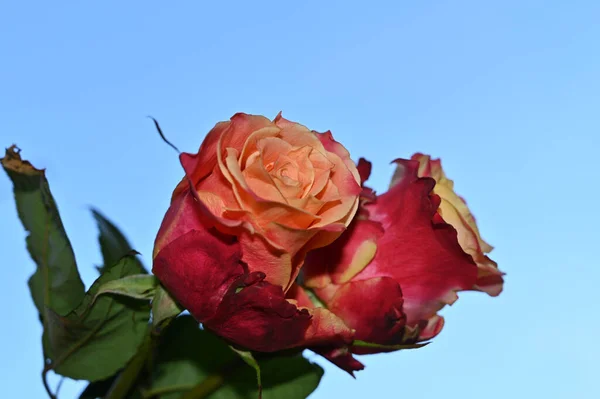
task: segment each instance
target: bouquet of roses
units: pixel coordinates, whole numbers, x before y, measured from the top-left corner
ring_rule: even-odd
[[[316,388],[323,373],[321,368],[302,357],[303,350],[312,350],[352,375],[364,367],[355,356],[423,347],[442,330],[444,320],[437,311],[458,299],[457,291],[478,290],[496,297],[503,289],[503,274],[486,254],[493,248],[481,238],[475,221],[464,200],[453,191],[453,182],[445,176],[440,161],[421,154],[394,161],[396,169],[388,191],[379,195],[367,186],[372,164],[363,158],[355,163],[343,145],[335,141],[331,132],[319,133],[278,116],[274,120],[240,113],[216,125],[206,136],[197,153],[180,153],[184,176],[176,186],[154,244],[152,274],[143,266],[121,231],[98,211],[93,211],[100,230],[100,242],[104,263],[94,284],[85,292],[71,247],[43,170],[22,159],[16,146],[8,148],[1,164],[13,183],[17,211],[28,234],[27,247],[37,267],[28,284],[44,328],[42,344],[45,361],[42,378],[50,396],[55,396],[45,379],[48,372],[91,382],[80,398],[305,398]]]

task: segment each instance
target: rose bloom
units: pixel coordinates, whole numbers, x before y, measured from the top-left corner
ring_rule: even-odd
[[[352,357],[352,353],[363,354],[400,349],[403,344],[409,344],[430,339],[441,331],[445,320],[436,313],[447,304],[452,304],[458,299],[457,292],[464,290],[481,290],[497,296],[502,289],[502,275],[497,269],[496,264],[482,253],[492,249],[480,237],[475,222],[463,200],[453,192],[452,182],[446,179],[439,162],[417,153],[411,160],[396,160],[397,167],[390,189],[381,196],[366,187],[363,191],[360,210],[347,231],[331,245],[311,252],[307,256],[303,273],[305,290],[297,287],[294,292],[299,303],[309,307],[311,299],[308,294],[313,293],[331,311],[341,318],[351,328],[356,330],[355,339],[381,345],[377,347],[352,346],[345,348],[324,347],[317,351],[342,368],[350,372],[361,369],[362,365]],[[361,159],[358,166],[363,182],[368,178],[372,164]]]
[[[231,342],[251,350],[272,351],[307,345],[343,345],[352,342],[354,332],[331,311],[321,308],[314,309],[301,306],[293,299],[286,297],[301,269],[307,252],[329,244],[339,237],[353,219],[359,204],[360,176],[346,149],[334,140],[330,132],[318,133],[278,116],[272,121],[264,117],[239,113],[233,116],[230,121],[218,123],[208,134],[196,154],[181,153],[180,160],[186,176],[176,188],[155,242],[153,272],[176,300],[207,328]]]

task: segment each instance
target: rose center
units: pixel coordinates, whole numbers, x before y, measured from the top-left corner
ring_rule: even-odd
[[[292,187],[297,187],[301,184],[300,183],[294,176],[295,174],[297,177],[297,170],[294,171],[290,166],[285,166],[287,167],[280,168],[275,177],[279,179],[281,181],[286,185]]]

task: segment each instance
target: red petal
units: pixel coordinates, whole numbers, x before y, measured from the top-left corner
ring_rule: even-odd
[[[401,344],[403,340],[406,317],[402,310],[403,304],[402,292],[398,283],[394,279],[387,277],[381,277],[367,280],[355,281],[344,284],[339,288],[331,301],[327,303],[329,309],[344,320],[349,327],[356,329],[355,339],[383,345],[390,345]]]
[[[365,367],[353,357],[348,345],[354,338],[353,332],[344,323],[344,329],[348,334],[346,337],[344,345],[338,346],[329,345],[312,347],[310,349],[323,356],[339,367],[353,375],[353,371],[361,370]],[[287,297],[295,300],[299,306],[311,309],[313,312],[321,310],[323,314],[334,316],[337,320],[337,316],[323,308],[315,308],[314,305],[304,289],[295,283],[287,293]]]
[[[364,158],[360,158],[358,163],[357,166],[358,171],[361,178],[361,182],[364,186],[365,181],[368,180],[369,177],[371,173],[372,167],[372,163],[367,160]]]
[[[419,326],[420,330],[419,331],[419,340],[423,341],[428,340],[436,336],[442,329],[445,323],[444,317],[437,315],[432,316],[429,320],[423,321]]]
[[[241,262],[242,255],[239,244],[234,237],[224,235],[212,230],[191,230],[166,245],[155,257],[153,271],[174,298],[200,322],[220,336],[236,344],[252,350],[271,352],[294,347],[316,345],[347,345],[353,340],[353,332],[338,317],[324,309],[301,309],[286,299],[282,288],[266,282],[264,272],[247,272]]]
[[[312,350],[325,358],[340,368],[346,371],[351,375],[354,376],[354,371],[359,371],[364,369],[364,365],[354,358],[350,350],[346,347],[318,347],[310,349]]]
[[[231,122],[218,122],[215,126],[207,135],[205,138],[196,154],[184,153],[180,154],[180,161],[186,170],[189,171],[188,176],[195,185],[209,174],[217,163],[217,145],[220,137],[230,126]]]
[[[232,148],[241,151],[248,137],[255,131],[264,127],[274,125],[266,118],[261,116],[238,113],[233,116],[229,122],[220,122],[208,133],[197,154],[183,153],[179,157],[190,186],[180,184],[175,191],[174,197],[182,192],[191,188],[200,204],[203,212],[213,219],[219,230],[229,234],[239,233],[239,226],[248,220],[229,220],[221,215],[225,208],[235,210],[240,206],[235,199],[231,185],[222,174],[218,165],[218,153],[221,149],[224,153],[226,148]],[[207,191],[213,194],[223,203],[216,208],[223,208],[215,214],[215,205],[204,204],[195,190]],[[219,141],[222,146],[219,150]]]
[[[288,252],[272,247],[263,237],[257,234],[253,235],[244,232],[237,237],[243,250],[243,261],[247,266],[249,272],[260,271],[266,274],[266,280],[271,283],[286,289],[290,285],[290,281],[292,277],[292,259]]]
[[[167,289],[181,305],[187,309],[198,321],[203,322],[215,315],[220,304],[234,282],[244,275],[244,269],[240,262],[241,254],[239,244],[230,237],[221,235],[213,230],[191,230],[165,246],[154,259],[153,272]]]
[[[324,344],[338,346],[347,345],[352,341],[353,333],[337,316],[325,309],[313,309],[299,308],[291,302],[285,299],[282,288],[263,281],[254,282],[237,293],[232,289],[225,297],[215,317],[205,322],[206,327],[216,332],[221,336],[241,346],[258,351],[269,352],[301,346],[323,345]]]
[[[417,153],[410,158],[420,163],[418,171],[420,177],[433,177],[436,181],[434,191],[442,200],[438,212],[445,221],[453,226],[458,231],[458,241],[465,252],[472,256],[479,269],[477,283],[473,288],[487,293],[493,296],[499,295],[503,288],[503,273],[498,270],[498,265],[485,254],[490,252],[494,248],[482,239],[476,220],[467,205],[465,200],[454,192],[454,182],[445,175],[440,159],[433,159],[428,155]],[[392,179],[392,186],[396,180]]]
[[[302,287],[295,283],[294,283],[286,293],[286,298],[291,299],[295,301],[299,307],[313,308],[314,305],[310,298]]]
[[[429,195],[435,183],[434,179],[417,177],[418,162],[399,160],[398,165],[405,168],[398,173],[398,182],[386,193],[378,197],[376,203],[367,205],[372,219],[379,221],[386,232],[378,242],[378,250],[374,260],[357,278],[362,279],[384,276],[392,277],[401,285],[404,296],[404,310],[408,318],[408,325],[420,324],[432,318],[440,308],[457,300],[456,291],[472,289],[477,277],[477,268],[471,257],[462,250],[457,240],[456,229],[438,219],[434,220],[439,202],[439,198]]]
[[[171,204],[164,217],[155,241],[153,255],[154,257],[167,245],[184,234],[195,229],[204,229],[202,208],[198,206],[198,204],[189,190],[189,184],[186,178],[180,184],[176,190],[176,193],[181,185],[187,190],[181,190],[181,193],[174,195]]]
[[[328,309],[320,307],[315,307],[315,305],[302,287],[294,283],[285,296],[294,301],[298,307],[305,308],[313,315],[313,320],[311,325],[305,335],[306,341],[316,345],[325,343],[329,344],[337,341],[345,346],[354,340],[354,331],[335,314]],[[337,340],[323,339],[327,337],[337,337]]]
[[[180,159],[186,170],[191,181],[194,186],[209,174],[217,164],[217,156],[219,139],[223,136],[221,144],[223,149],[228,147],[235,148],[241,151],[246,140],[253,132],[261,128],[273,124],[266,118],[261,116],[238,113],[231,117],[230,121],[217,123],[205,138],[196,154],[184,153],[180,154]],[[235,134],[227,134],[229,132]]]
[[[304,333],[311,323],[311,316],[307,310],[300,310],[294,305],[284,299],[284,294],[281,287],[275,286],[264,281],[260,281],[242,289],[239,293],[235,293],[237,287],[233,287],[224,298],[215,317],[205,322],[204,325],[221,336],[248,349],[267,352],[280,350],[298,346],[303,343]]]
[[[337,174],[343,174],[343,179],[340,178],[340,181],[336,181],[335,172],[332,179],[338,188],[344,187],[347,191],[357,195],[360,193],[360,182],[361,178],[355,164],[350,157],[349,153],[345,147],[334,139],[331,130],[323,133],[315,132],[318,138],[321,142],[326,150],[339,156],[345,166],[345,171],[338,170]],[[342,165],[335,166],[341,168]]]
[[[328,283],[341,284],[347,282],[362,270],[372,259],[368,253],[363,255],[361,251],[369,250],[369,242],[373,247],[384,232],[379,222],[367,220],[356,219],[342,236],[328,246],[309,252],[306,258],[304,267],[305,285],[312,287],[322,287]]]

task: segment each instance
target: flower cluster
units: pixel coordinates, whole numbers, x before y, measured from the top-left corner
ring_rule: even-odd
[[[389,191],[379,196],[364,184],[371,172],[371,164],[362,158],[356,165],[343,145],[334,140],[330,132],[318,133],[278,115],[273,121],[261,116],[236,114],[228,122],[220,122],[209,132],[197,153],[179,155],[186,175],[176,188],[155,242],[153,271],[174,298],[208,329],[235,345],[254,351],[272,352],[292,348],[311,348],[350,373],[363,368],[352,355],[389,351],[430,339],[439,333],[445,321],[437,312],[445,305],[456,301],[458,290],[480,290],[494,296],[502,291],[503,278],[495,263],[485,255],[493,248],[481,238],[475,221],[463,199],[453,192],[453,182],[446,177],[439,161],[422,154],[415,154],[411,160],[398,159]]]

